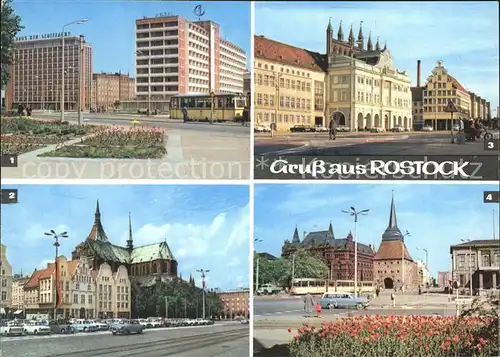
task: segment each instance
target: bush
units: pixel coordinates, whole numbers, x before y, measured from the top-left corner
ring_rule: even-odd
[[[498,339],[491,335],[485,334],[489,326],[498,326],[498,316],[463,316],[459,317],[441,316],[359,316],[352,318],[345,318],[336,322],[325,324],[319,329],[306,325],[300,329],[289,346],[291,357],[363,357],[367,356],[414,357],[481,356],[492,356],[498,352]]]

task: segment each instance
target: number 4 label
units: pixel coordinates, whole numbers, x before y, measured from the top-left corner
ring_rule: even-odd
[[[498,191],[486,191],[484,192],[483,201],[485,203],[500,203],[500,192]]]

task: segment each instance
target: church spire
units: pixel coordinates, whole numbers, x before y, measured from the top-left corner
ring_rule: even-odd
[[[332,49],[332,45],[333,31],[331,23],[331,19],[330,17],[326,32],[326,53],[328,57],[331,55]]]
[[[352,45],[354,44],[353,26],[352,24],[351,26],[348,38],[348,42]]]
[[[292,244],[300,244],[300,239],[297,226],[296,225],[294,232],[292,242]]]
[[[331,18],[330,16],[329,21],[327,28],[327,31],[331,32],[333,31],[332,29]]]
[[[367,46],[367,50],[369,51],[373,51],[373,46],[371,36],[371,32],[370,30]]]
[[[386,51],[387,49],[387,42],[386,40],[384,46],[383,51]]]
[[[131,214],[129,211],[129,237],[127,241],[127,249],[130,251],[134,250],[133,249],[133,244],[132,227],[131,218]]]
[[[380,51],[380,48],[379,37],[377,37],[376,46],[375,44],[375,49],[376,51]]]
[[[342,25],[342,21],[340,21],[337,37],[337,38],[339,41],[343,41],[344,39],[344,35]]]
[[[329,237],[333,239],[335,238],[332,225],[332,221],[330,221],[328,229],[328,233]]]
[[[105,242],[109,241],[108,240],[101,221],[101,216],[99,204],[99,200],[97,200],[94,223],[89,234],[87,238],[87,240],[97,240]]]
[[[363,22],[364,21],[361,21],[358,35],[358,45],[360,49],[363,49],[364,47],[364,37],[362,28]]]
[[[101,216],[100,211],[99,204],[99,200],[97,200],[95,215],[95,221],[100,221]]]
[[[385,231],[382,237],[382,240],[399,240],[403,241],[403,236],[397,225],[397,220],[394,199],[394,195],[392,195],[390,211],[390,214],[388,226]]]

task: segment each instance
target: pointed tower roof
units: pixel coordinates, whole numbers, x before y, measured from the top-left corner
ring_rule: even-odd
[[[358,36],[358,40],[360,40],[360,41],[364,39],[362,27],[363,21],[362,22],[361,20],[360,25]]]
[[[337,38],[339,41],[343,41],[344,39],[344,35],[342,26],[342,22],[341,20],[339,26],[338,31]]]
[[[354,43],[353,27],[353,25],[351,25],[351,26],[348,38],[348,42],[350,43]]]
[[[369,36],[367,44],[367,50],[369,51],[373,51],[373,45],[371,37],[371,30],[369,33]]]
[[[331,17],[329,19],[328,27],[327,25],[327,30],[328,32],[332,32],[333,30],[332,31]]]
[[[107,242],[109,241],[102,225],[99,204],[99,200],[97,200],[94,223],[89,234],[87,238],[87,240],[96,241]]]
[[[375,46],[375,50],[377,51],[381,50],[380,49],[379,37],[377,37],[376,45]]]
[[[127,242],[127,249],[133,249],[133,244],[132,227],[131,218],[131,214],[129,211],[129,236]]]
[[[384,46],[383,51],[386,51],[387,49],[387,42],[386,40]]]
[[[388,226],[382,236],[382,241],[400,240],[403,241],[403,236],[397,225],[397,220],[395,207],[394,200],[394,196],[393,194],[391,201],[390,213],[389,222]]]
[[[300,244],[300,237],[299,235],[297,226],[296,225],[294,232],[292,242],[292,244]]]

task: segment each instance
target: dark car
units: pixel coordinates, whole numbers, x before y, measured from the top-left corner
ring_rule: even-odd
[[[140,325],[138,321],[134,320],[123,320],[111,326],[111,331],[113,335],[122,334],[122,335],[137,334],[142,334],[144,330],[144,326]]]
[[[65,321],[50,321],[49,320],[48,325],[50,328],[52,333],[59,334],[69,334],[77,332],[74,328],[69,322]]]

